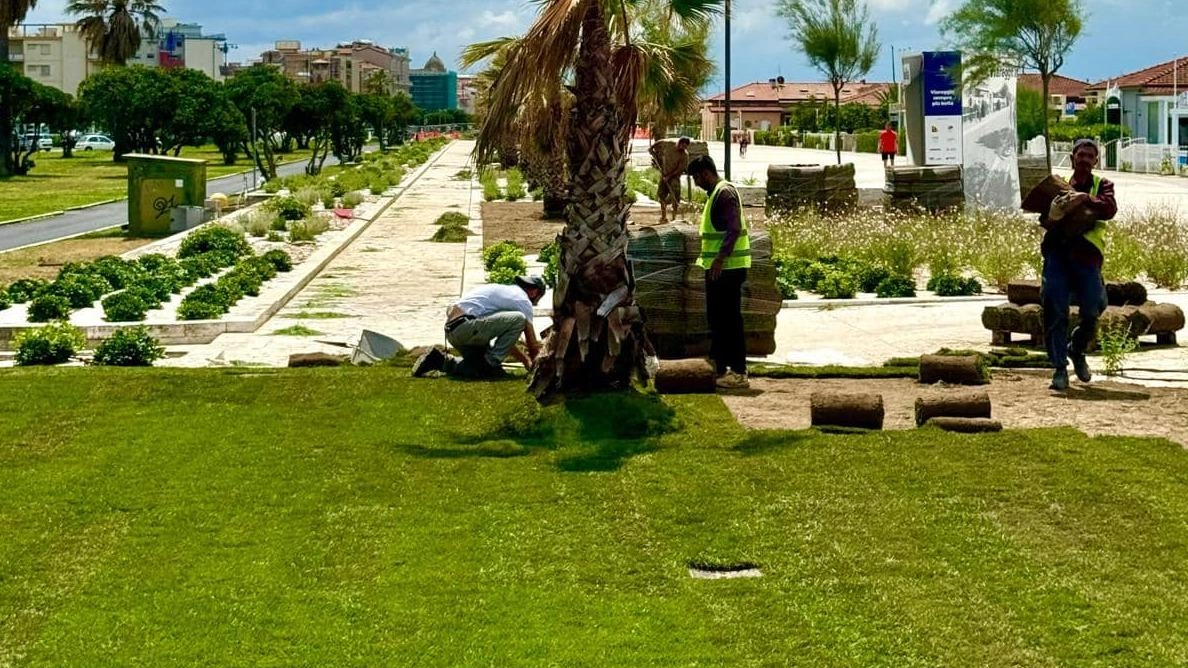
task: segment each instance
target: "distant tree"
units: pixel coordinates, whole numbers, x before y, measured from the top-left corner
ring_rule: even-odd
[[[362,92],[379,95],[390,96],[393,90],[393,86],[394,82],[392,76],[387,72],[383,70],[376,70],[367,75],[362,84]]]
[[[708,16],[680,16],[673,11],[672,3],[667,0],[640,0],[636,4],[633,30],[636,48],[647,51],[647,65],[642,82],[640,98],[640,124],[648,126],[656,139],[664,138],[670,129],[686,118],[695,115],[701,103],[700,91],[705,86],[713,72],[713,63],[708,56],[710,30],[712,25]]]
[[[159,151],[158,138],[162,131],[172,123],[177,103],[177,92],[163,70],[138,66],[119,68],[106,68],[92,75],[79,86],[79,100],[87,117],[97,124],[105,128],[115,142],[113,161],[122,162],[126,154],[132,152],[155,153]]]
[[[35,82],[19,73],[6,63],[0,63],[0,100],[4,100],[5,113],[14,120],[22,118],[35,102]],[[6,140],[7,148],[2,160],[6,166],[6,175],[22,175],[28,172],[29,153],[36,151],[36,143],[30,151],[19,141],[15,143]],[[7,137],[11,139],[12,132],[10,130]]]
[[[298,103],[300,96],[297,85],[277,70],[267,65],[258,64],[242,70],[225,83],[228,98],[244,117],[249,129],[249,137],[244,147],[248,155],[252,157],[265,179],[276,179],[276,158],[285,121],[293,107]],[[253,111],[255,123],[253,127]]]
[[[968,81],[981,81],[1000,69],[1021,67],[1037,71],[1041,76],[1043,101],[1049,100],[1050,81],[1063,65],[1066,56],[1079,36],[1086,16],[1080,0],[964,0],[963,5],[940,24],[942,33],[953,37],[960,48],[969,55],[963,57],[964,78]],[[1048,115],[1043,114],[1043,136],[1049,140],[1050,122]],[[1049,172],[1051,168],[1050,141],[1045,141],[1048,148],[1046,158]]]
[[[791,38],[814,66],[826,76],[834,91],[834,110],[839,114],[841,89],[848,83],[864,76],[873,66],[880,48],[877,31],[864,0],[778,0],[778,12],[788,20]],[[835,127],[835,146],[838,164],[841,164],[840,128]]]
[[[103,62],[123,66],[141,47],[142,35],[151,39],[155,37],[160,23],[160,16],[166,9],[152,0],[71,0],[66,7],[67,12],[80,17],[76,23],[84,37]]]
[[[1016,98],[1016,126],[1018,139],[1021,144],[1043,134],[1045,125],[1044,118],[1047,106],[1041,92],[1020,86],[1017,91]]]
[[[1103,105],[1089,104],[1076,115],[1076,122],[1080,125],[1097,125],[1105,123],[1105,112]]]
[[[52,132],[60,135],[64,159],[73,156],[73,148],[77,141],[72,132],[80,124],[82,113],[79,105],[73,96],[50,86],[34,84],[33,106],[25,117],[26,123],[43,124]]]
[[[407,130],[408,126],[415,124],[422,115],[422,111],[417,107],[408,94],[400,92],[392,96],[393,112],[393,118],[389,130],[388,144],[395,145],[403,144],[407,136]]]
[[[392,96],[382,93],[366,93],[358,96],[356,100],[360,121],[371,128],[378,139],[381,151],[386,150],[388,129],[395,121],[395,105]]]
[[[24,21],[29,11],[36,6],[38,0],[0,0],[0,68],[12,69],[11,73],[0,72],[0,81],[10,81],[9,77],[13,74],[20,74],[9,65],[9,28]],[[0,132],[0,177],[11,175],[16,164],[10,161],[14,116],[11,98],[0,94]]]
[[[342,163],[356,162],[360,157],[367,138],[366,125],[361,116],[361,95],[348,92],[344,87],[341,98],[332,99],[333,104],[329,118],[329,130],[331,150],[334,156]]]

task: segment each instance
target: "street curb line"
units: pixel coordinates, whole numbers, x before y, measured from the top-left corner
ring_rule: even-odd
[[[1006,294],[1001,295],[937,297],[927,297],[843,299],[795,300],[783,300],[781,309],[806,309],[832,307],[882,306],[887,305],[924,305],[957,303],[1000,302],[1006,299]]]
[[[66,210],[57,210],[22,218],[0,221],[0,226],[24,223],[59,216],[64,214]]]
[[[415,172],[408,181],[395,187],[396,193],[368,219],[364,220],[334,247],[326,247],[326,255],[309,266],[293,285],[255,316],[230,319],[181,321],[154,325],[145,325],[152,335],[165,345],[199,345],[209,343],[222,334],[255,332],[293,299],[345,249],[350,245],[412,187],[444,154],[448,143]],[[115,331],[145,323],[113,323],[80,327],[84,332],[88,342],[97,341],[111,336]],[[0,326],[0,348],[8,348],[17,334],[21,331],[42,326],[35,324]]]

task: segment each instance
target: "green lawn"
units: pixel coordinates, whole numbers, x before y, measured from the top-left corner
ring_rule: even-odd
[[[36,165],[27,176],[0,179],[0,222],[11,220],[127,196],[127,165],[114,163],[110,151],[76,152],[72,159],[62,159],[60,148],[49,152],[41,152],[34,158]],[[208,160],[207,172],[209,178],[250,170],[252,165],[248,158],[241,156],[235,166],[224,166],[220,155],[214,145],[199,148],[189,147],[183,149],[180,157]],[[282,157],[285,161],[307,159],[309,151],[295,151]]]
[[[209,371],[56,369],[0,372],[0,666],[230,665],[339,666],[1168,666],[1188,663],[1188,454],[1169,442],[1087,437],[1068,429],[962,436],[926,431],[845,436],[800,432],[744,432],[715,397],[648,399],[606,397],[539,409],[516,381],[482,384],[409,379],[404,369],[214,370]],[[688,578],[689,562],[755,562],[766,573],[762,579],[705,581]]]

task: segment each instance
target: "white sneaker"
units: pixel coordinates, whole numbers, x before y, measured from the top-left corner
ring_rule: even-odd
[[[728,371],[716,379],[715,383],[717,388],[734,390],[741,389],[749,389],[749,380],[746,374],[740,374],[732,371]]]

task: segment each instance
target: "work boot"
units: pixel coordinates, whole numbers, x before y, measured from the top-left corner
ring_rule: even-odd
[[[1056,391],[1064,391],[1068,389],[1069,383],[1069,379],[1067,369],[1061,368],[1056,370],[1051,381],[1050,389]]]
[[[412,372],[412,377],[422,377],[432,371],[442,371],[446,358],[445,353],[436,347],[433,347],[419,357],[413,365]]]
[[[1089,383],[1092,379],[1092,374],[1087,362],[1085,354],[1082,352],[1069,351],[1069,357],[1073,364],[1074,371],[1077,378],[1084,383]]]
[[[749,389],[749,381],[746,374],[740,374],[732,371],[728,371],[716,379],[715,384],[718,389],[739,390]]]

